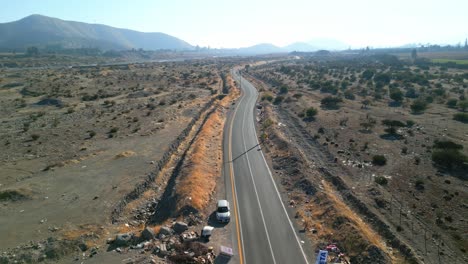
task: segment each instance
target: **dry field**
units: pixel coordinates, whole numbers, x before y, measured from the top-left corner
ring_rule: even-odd
[[[205,105],[222,92],[223,82],[219,66],[208,60],[189,62],[176,62],[57,68],[50,68],[43,65],[37,68],[0,69],[0,167],[0,250],[8,254],[9,250],[17,247],[38,249],[34,241],[61,239],[70,240],[86,238],[86,248],[104,243],[108,236],[125,230],[127,225],[111,225],[111,216],[119,202],[131,192],[155,170],[155,166],[174,144],[193,119],[198,117]],[[222,119],[214,119],[211,124],[216,133],[222,124]],[[54,259],[68,250],[59,251],[44,257]],[[37,257],[25,256],[23,260]]]
[[[248,69],[249,75],[261,92],[263,126],[271,136],[270,157],[298,210],[299,221],[308,221],[307,228],[318,231],[310,234],[321,248],[324,243],[335,241],[350,255],[372,254],[368,245],[376,245],[395,263],[412,261],[396,241],[400,241],[408,246],[419,261],[428,263],[458,263],[467,262],[468,238],[466,234],[468,213],[467,204],[468,155],[467,100],[468,71],[429,65],[418,66],[402,63],[386,56],[363,58],[311,58],[268,64]],[[343,201],[358,215],[348,214]],[[361,232],[361,238],[354,238],[356,229]],[[359,263],[376,263],[362,258]],[[374,230],[370,233],[367,226]]]

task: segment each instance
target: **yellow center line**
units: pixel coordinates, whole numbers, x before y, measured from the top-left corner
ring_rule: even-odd
[[[240,100],[237,104],[231,119],[229,131],[229,135],[228,140],[229,140],[228,147],[228,149],[229,169],[231,184],[233,198],[234,212],[236,220],[236,229],[238,246],[239,258],[239,264],[243,264],[243,255],[241,243],[241,239],[239,221],[237,205],[237,196],[234,185],[234,176],[232,158],[232,131],[234,118],[235,118],[238,107]]]

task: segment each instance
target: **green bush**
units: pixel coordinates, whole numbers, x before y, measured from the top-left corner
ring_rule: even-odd
[[[415,98],[419,97],[419,96],[415,89],[413,88],[408,88],[405,94],[405,97],[411,98]]]
[[[355,100],[356,97],[355,96],[353,92],[349,90],[348,90],[344,92],[344,97],[349,100]]]
[[[414,126],[415,122],[411,120],[407,120],[406,122],[406,126],[409,127],[410,127]]]
[[[262,101],[266,100],[270,102],[274,101],[273,100],[273,96],[269,94],[264,94],[261,98]]]
[[[284,99],[284,97],[282,96],[278,96],[274,99],[273,103],[276,105],[280,104]]]
[[[306,117],[311,118],[313,118],[318,112],[318,110],[316,108],[312,107],[311,107],[307,109],[305,113]]]
[[[463,146],[461,145],[448,140],[441,141],[437,140],[434,143],[433,147],[435,148],[442,149],[450,149],[459,150],[463,149]]]
[[[366,80],[370,80],[374,75],[375,72],[372,70],[365,70],[362,74],[362,78]]]
[[[287,86],[283,85],[280,87],[280,89],[279,93],[281,94],[285,94],[288,93],[289,89]]]
[[[390,98],[395,101],[398,102],[402,102],[403,100],[403,93],[400,89],[396,88],[390,91]]]
[[[3,85],[3,88],[12,88],[20,86],[23,86],[24,84],[25,83],[12,82],[14,83],[10,83]]]
[[[457,113],[453,115],[453,119],[460,122],[464,123],[468,123],[468,113]]]
[[[394,120],[384,119],[386,120],[382,120],[382,124],[389,127],[405,127],[406,125],[402,122],[398,120]]]
[[[450,170],[457,168],[463,167],[465,162],[468,162],[468,157],[466,156],[462,153],[457,150],[453,149],[437,149],[439,150],[435,150],[432,154],[432,160],[435,164],[439,166],[447,169]]]
[[[422,190],[420,191],[424,190],[425,186],[424,185],[424,181],[421,179],[417,179],[415,182],[415,188],[418,190]]]
[[[380,166],[384,166],[386,164],[387,160],[385,157],[386,156],[380,155],[375,155],[374,157],[373,155],[372,163],[375,165]]]
[[[98,99],[99,98],[97,94],[92,95],[86,94],[82,96],[82,101],[93,101]]]
[[[460,100],[462,101],[458,102],[457,107],[458,105],[459,110],[465,112],[468,107],[468,100]]]
[[[382,121],[383,126],[384,125],[388,127],[384,130],[384,131],[391,135],[398,135],[397,130],[398,127],[405,127],[406,125],[402,122],[398,120],[392,120],[386,119]]]
[[[458,100],[453,98],[451,99],[449,99],[446,104],[448,104],[446,105],[450,108],[456,108],[456,107]]]
[[[414,114],[415,113],[420,113],[424,112],[427,108],[427,102],[423,100],[415,100],[411,105],[410,107]]]
[[[343,102],[342,101],[342,99],[337,97],[329,96],[327,96],[321,100],[321,103],[322,107],[329,109],[338,109],[339,107],[339,103]]]
[[[386,178],[382,176],[376,176],[375,178],[375,182],[380,185],[387,185],[388,183],[388,182],[387,178]]]

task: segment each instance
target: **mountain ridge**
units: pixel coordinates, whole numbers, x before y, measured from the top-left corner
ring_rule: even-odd
[[[155,50],[165,49],[178,50],[189,50],[195,47],[180,39],[164,33],[158,32],[141,32],[133,30],[121,28],[117,28],[101,24],[92,24],[81,22],[65,20],[34,14],[13,22],[0,23],[0,49],[25,49],[30,46],[38,46],[42,48],[50,47],[71,48],[99,48],[104,50],[108,50],[112,49],[121,50],[136,48],[136,49]]]

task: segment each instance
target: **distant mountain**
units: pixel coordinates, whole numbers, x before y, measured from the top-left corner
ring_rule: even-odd
[[[317,38],[309,41],[307,43],[317,48],[317,49],[332,50],[344,50],[349,48],[349,44],[343,42],[335,39],[323,38]]]
[[[297,51],[298,52],[306,52],[315,51],[319,49],[307,43],[303,42],[296,42],[294,43],[293,43],[284,47],[283,48],[289,52]]]
[[[252,46],[243,48],[239,48],[237,51],[238,53],[251,54],[263,54],[278,53],[287,52],[286,50],[280,47],[267,43],[263,43]]]
[[[248,47],[236,49],[231,49],[230,52],[242,54],[246,54],[250,55],[261,54],[285,53],[288,52],[309,52],[321,50],[343,50],[348,48],[348,44],[332,39],[316,39],[310,42],[296,42],[283,47],[279,47],[269,43],[263,43]]]
[[[92,24],[63,20],[40,15],[31,15],[20,20],[7,23],[0,23],[0,49],[10,49],[23,50],[30,46],[36,46],[40,48],[52,47],[59,48],[99,48],[105,50],[113,49],[122,50],[135,48],[136,49],[154,50],[165,49],[180,50],[193,49],[192,45],[178,38],[162,33],[145,33],[132,30],[116,28],[99,24]]]

